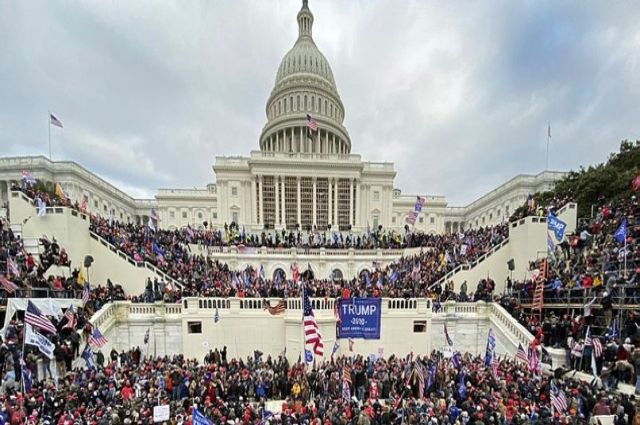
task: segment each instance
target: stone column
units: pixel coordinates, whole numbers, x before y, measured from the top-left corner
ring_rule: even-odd
[[[333,153],[333,151],[334,150],[330,149],[329,136],[329,132],[325,130],[325,144],[327,153]]]
[[[259,213],[260,219],[258,220],[258,224],[264,224],[264,219],[263,202],[263,178],[261,174],[259,177],[258,175],[259,181],[258,180],[259,188]]]
[[[287,225],[286,224],[286,205],[285,186],[285,176],[281,177],[281,201],[282,205],[281,207],[282,215],[282,219],[281,221],[283,226]]]
[[[317,222],[317,199],[316,201],[317,195],[317,178],[313,176],[313,196],[312,203],[313,207],[312,221],[312,225],[315,225]]]
[[[339,190],[338,189],[339,185],[338,183],[339,179],[335,179],[334,183],[334,191],[335,189],[334,196],[334,204],[335,204],[333,212],[334,214],[334,224],[335,222],[337,226],[338,224],[338,215],[339,201],[338,203],[339,198],[338,194]]]
[[[355,180],[355,208],[354,206],[355,212],[355,226],[357,227],[361,226],[361,215],[360,213],[362,209],[361,204],[361,191],[360,184],[359,180]]]
[[[275,197],[275,224],[276,226],[280,224],[280,218],[279,209],[280,205],[279,198],[279,181],[280,177],[276,176],[274,179]]]
[[[297,221],[300,226],[301,226],[301,178],[297,176]]]
[[[256,184],[256,180],[255,176],[253,176],[250,183],[250,189],[251,193],[249,195],[250,209],[251,213],[249,225],[257,224],[257,199],[256,190],[257,192]]]
[[[333,224],[332,208],[332,202],[333,196],[332,192],[333,180],[332,178],[328,178],[328,222],[329,224]]]
[[[354,183],[354,179],[349,179],[349,218],[348,223],[353,226],[354,224],[353,218],[354,206],[354,200],[353,191]]]

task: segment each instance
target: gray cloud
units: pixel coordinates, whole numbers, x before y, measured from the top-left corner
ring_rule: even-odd
[[[640,52],[639,9],[630,2],[457,2],[310,0],[315,17],[314,38],[331,63],[347,113],[345,123],[352,137],[353,151],[372,161],[394,161],[398,174],[395,185],[407,193],[446,194],[451,205],[465,204],[516,174],[540,172],[544,166],[547,122],[553,126],[551,169],[567,169],[603,160],[623,138],[640,138],[637,122],[640,115]],[[46,111],[51,108],[65,124],[65,130],[53,129],[54,159],[73,159],[133,194],[151,196],[158,187],[199,187],[214,179],[211,168],[215,155],[245,155],[258,146],[258,135],[266,120],[264,110],[280,59],[293,44],[297,33],[295,18],[300,1],[104,2],[55,2],[50,1],[0,2],[0,143],[6,155],[47,153]]]

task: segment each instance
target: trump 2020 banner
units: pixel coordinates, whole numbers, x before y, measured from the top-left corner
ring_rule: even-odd
[[[340,322],[338,325],[337,338],[343,338],[380,339],[381,307],[381,298],[351,298],[349,299],[340,299],[338,307]]]

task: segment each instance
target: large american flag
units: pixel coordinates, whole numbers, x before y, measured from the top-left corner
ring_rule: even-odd
[[[318,126],[317,123],[313,117],[309,114],[307,114],[306,117],[306,121],[307,127],[311,129],[312,131],[316,131],[318,130]]]
[[[323,347],[322,337],[312,309],[310,300],[305,286],[303,289],[303,319],[305,338],[305,345],[309,344],[313,344],[313,352],[322,358],[324,345]]]
[[[20,276],[20,271],[18,267],[16,262],[9,256],[7,259],[7,268],[9,275],[13,274],[15,276]]]
[[[89,344],[94,345],[98,348],[100,348],[104,346],[108,342],[106,338],[102,335],[98,328],[95,328],[93,332],[89,338],[88,337],[88,342]]]
[[[602,343],[598,337],[592,337],[590,329],[590,325],[587,329],[585,339],[585,346],[592,346],[593,353],[597,359],[602,356],[603,350]]]
[[[557,412],[562,413],[566,412],[568,405],[566,397],[563,391],[558,389],[556,385],[552,381],[551,385],[551,389],[550,393],[551,399],[551,405]]]
[[[7,291],[7,293],[11,294],[15,292],[18,287],[15,283],[12,282],[4,276],[0,276],[0,286]]]
[[[527,364],[529,363],[529,357],[527,353],[524,349],[521,343],[520,343],[517,350],[515,358],[524,362]]]
[[[89,283],[87,282],[86,281],[83,287],[82,298],[83,305],[87,306],[86,305],[89,300],[90,294]]]
[[[76,317],[74,311],[73,305],[71,305],[65,312],[62,318],[67,320],[67,323],[63,326],[63,330],[65,328],[75,329],[76,324],[77,322]]]
[[[57,333],[57,329],[49,319],[45,316],[42,313],[33,302],[29,300],[27,306],[25,314],[25,323],[33,326],[36,328],[55,334]]]

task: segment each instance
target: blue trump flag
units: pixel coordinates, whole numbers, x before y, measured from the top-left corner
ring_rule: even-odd
[[[551,212],[548,213],[547,224],[548,230],[553,232],[558,243],[562,242],[564,238],[564,234],[567,224],[558,218]]]
[[[81,354],[81,356],[85,361],[89,369],[93,369],[95,368],[95,364],[93,358],[93,354],[89,345],[87,344],[85,348]]]
[[[461,399],[464,399],[466,394],[465,379],[465,374],[463,370],[461,373],[459,386],[458,391],[458,393]]]
[[[213,423],[200,412],[198,410],[195,406],[192,409],[192,424],[195,425],[213,425]]]
[[[625,243],[627,232],[627,221],[626,217],[625,217],[613,235],[617,242],[621,244]]]

